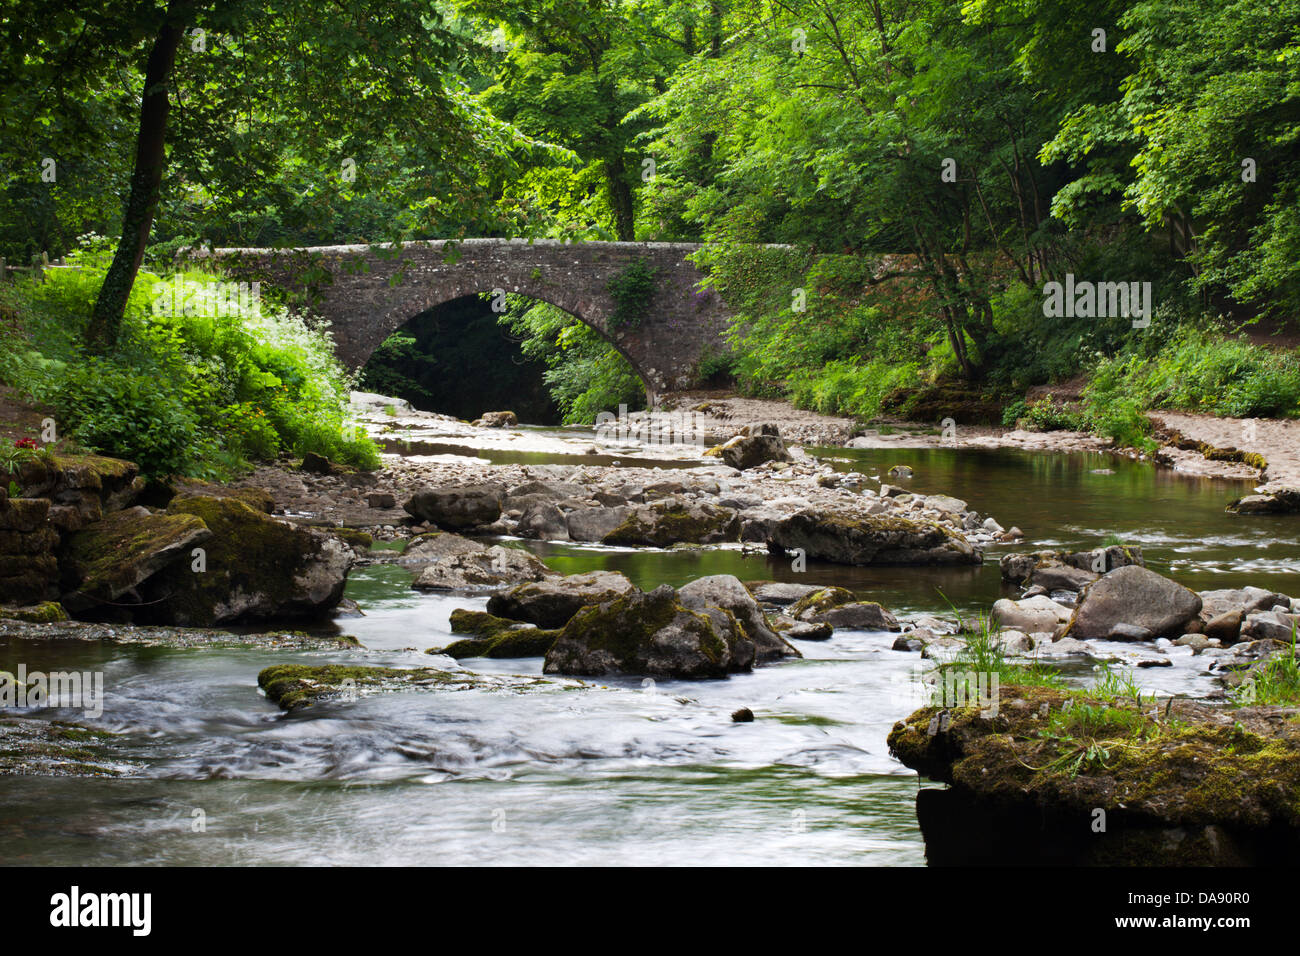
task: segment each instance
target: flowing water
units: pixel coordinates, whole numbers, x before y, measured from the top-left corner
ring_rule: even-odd
[[[525,693],[495,690],[387,694],[284,714],[257,691],[258,670],[283,662],[456,666],[423,652],[451,641],[447,615],[456,607],[483,608],[487,599],[413,592],[410,572],[389,564],[354,570],[347,592],[366,612],[331,625],[360,639],[366,651],[160,649],[69,641],[0,643],[0,669],[103,671],[108,699],[98,725],[117,733],[109,751],[128,773],[120,778],[6,778],[0,785],[0,842],[6,862],[37,864],[837,864],[924,865],[924,850],[914,812],[917,777],[888,756],[884,737],[913,704],[907,689],[918,655],[892,650],[893,634],[841,630],[828,642],[799,642],[804,657],[717,682],[608,679],[579,688],[565,681]],[[1238,518],[1223,513],[1224,502],[1245,490],[1239,483],[1183,478],[1145,464],[1100,455],[928,450],[857,451],[820,449],[839,468],[877,476],[892,464],[912,465],[914,490],[952,494],[1028,535],[1021,548],[1096,547],[1108,533],[1143,546],[1149,565],[1197,589],[1254,584],[1300,595],[1300,518]],[[846,586],[903,614],[985,607],[1002,593],[994,549],[984,567],[972,569],[848,568],[811,562],[802,574],[771,557],[724,549],[659,551],[518,542],[564,573],[603,567],[622,571],[643,589],[715,573]],[[1164,693],[1209,694],[1216,685],[1188,649],[1170,648],[1173,667],[1135,671],[1141,685]],[[470,670],[538,675],[541,659],[462,662]],[[84,721],[79,711],[47,708],[33,716]],[[730,713],[752,707],[754,723],[732,723]],[[1086,666],[1068,671],[1077,682],[1089,679]],[[1102,644],[1121,657],[1132,648]]]

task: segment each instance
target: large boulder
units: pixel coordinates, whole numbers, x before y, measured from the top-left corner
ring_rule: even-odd
[[[561,577],[549,577],[543,580],[518,585],[491,597],[487,606],[488,613],[500,617],[532,623],[544,628],[560,628],[583,607],[613,600],[636,590],[622,573],[606,571],[593,571]]]
[[[755,646],[732,613],[713,606],[697,610],[683,606],[670,586],[663,585],[648,593],[635,590],[608,603],[583,608],[565,625],[545,658],[544,673],[598,676],[612,673],[641,674],[657,677],[693,679],[723,677],[732,672],[749,671],[755,659]]]
[[[772,461],[788,462],[793,460],[786,447],[775,424],[749,426],[743,434],[736,436],[710,452],[720,457],[725,464],[742,471]]]
[[[1197,617],[1202,607],[1201,596],[1179,584],[1143,567],[1132,565],[1110,571],[1084,589],[1070,622],[1068,633],[1072,637],[1084,640],[1104,638],[1126,639],[1131,632],[1119,626],[1128,625],[1146,629],[1152,636],[1179,635],[1185,632],[1185,625]]]
[[[711,607],[723,608],[736,618],[755,647],[755,663],[763,663],[788,657],[801,657],[800,653],[770,626],[758,603],[737,577],[730,575],[713,575],[697,579],[679,588],[677,594],[679,602],[685,607],[696,610],[704,610]]]
[[[424,489],[412,496],[403,506],[407,513],[420,520],[431,522],[441,528],[458,529],[491,524],[499,518],[502,512],[503,488],[494,484],[479,484]]]
[[[614,545],[646,545],[666,547],[679,543],[712,543],[739,540],[740,519],[735,511],[707,503],[693,502],[675,496],[662,499],[630,510],[622,523],[602,538],[603,543]]]
[[[203,543],[204,554],[201,566],[188,559],[175,562],[147,581],[146,606],[136,613],[136,621],[208,627],[227,622],[320,617],[340,602],[355,552],[336,537],[270,517],[233,498],[195,497],[172,500],[167,514],[197,516],[213,535]]]
[[[192,549],[207,542],[214,534],[201,518],[192,514],[154,514],[142,507],[135,507],[110,514],[69,537],[62,551],[64,583],[63,606],[72,613],[95,617],[100,610],[143,601],[136,589],[158,572],[178,561],[190,564]]]
[[[871,515],[856,517],[822,514],[808,508],[782,519],[773,527],[768,540],[769,549],[779,553],[800,549],[809,557],[850,565],[904,565],[979,564],[983,555],[959,532],[934,522],[888,515]]]

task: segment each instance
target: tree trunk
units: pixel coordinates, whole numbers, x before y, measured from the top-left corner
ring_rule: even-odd
[[[115,346],[128,299],[141,263],[151,230],[165,164],[165,137],[170,106],[168,84],[184,29],[181,17],[191,4],[172,1],[156,35],[147,60],[140,114],[135,162],[123,218],[122,232],[116,252],[97,299],[86,335],[89,346],[97,352],[107,351]]]
[[[606,176],[610,202],[613,212],[618,240],[626,242],[635,241],[633,193],[627,179],[624,165],[621,157],[604,160],[604,169]]]

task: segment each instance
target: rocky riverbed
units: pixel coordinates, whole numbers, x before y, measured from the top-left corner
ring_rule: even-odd
[[[380,397],[360,399],[365,426],[397,450],[377,474],[358,473],[315,457],[264,468],[231,485],[142,483],[130,465],[106,459],[48,460],[24,479],[23,495],[0,501],[1,544],[38,547],[40,560],[3,566],[26,592],[0,612],[0,644],[73,656],[72,647],[140,648],[165,653],[232,655],[258,664],[239,686],[303,719],[410,698],[487,695],[549,710],[567,695],[601,694],[624,680],[735,687],[721,719],[762,724],[782,708],[761,689],[868,641],[896,685],[884,701],[877,686],[871,704],[897,720],[933,693],[937,675],[992,667],[1064,674],[1047,711],[1055,715],[1107,673],[1145,674],[1136,713],[1163,706],[1168,712],[1143,724],[1142,740],[1241,711],[1260,751],[1276,746],[1261,730],[1287,715],[1273,703],[1257,727],[1248,699],[1276,685],[1300,608],[1288,594],[1269,587],[1191,588],[1149,568],[1137,543],[1054,550],[1019,533],[1014,512],[993,517],[917,478],[909,465],[869,467],[812,455],[779,424],[754,419],[778,409],[743,404],[685,425],[674,411],[615,420],[607,432],[523,428],[504,412],[470,423],[416,413]],[[146,772],[120,738],[31,726],[25,716],[0,724],[9,772],[102,776]],[[981,608],[899,611],[867,587],[837,585],[833,568],[971,575],[997,561],[1003,597]],[[954,726],[978,752],[968,707],[922,702],[889,743],[905,764],[936,780],[972,780],[966,750],[936,751]],[[358,574],[408,589],[415,607],[437,606],[446,622],[431,639],[425,618],[400,645],[369,650],[341,632],[375,608],[342,599],[345,584]],[[575,572],[556,552],[599,555],[755,555],[769,574],[698,573],[669,585],[605,568]],[[1274,811],[1248,819],[1222,818],[1237,859],[1261,859],[1257,829],[1291,825]],[[1042,739],[1018,723],[1008,729],[1024,762],[1077,756],[1072,744]],[[1018,812],[1001,789],[958,793],[965,818]],[[971,851],[952,844],[919,804],[934,862]],[[1053,785],[1034,792],[1043,808],[1071,807],[1072,789]],[[1192,824],[1181,810],[1147,821],[1160,838]],[[819,444],[835,435],[835,424],[814,419],[791,431]],[[1014,713],[1039,690],[1022,690],[1008,677],[1001,703]],[[1117,763],[1099,758],[1074,768],[1080,787]],[[1093,736],[1103,751],[1130,747],[1129,738]],[[267,630],[283,619],[299,620],[310,632]],[[796,573],[794,579],[768,580],[774,563]],[[1096,862],[1073,843],[1074,861]],[[1134,791],[1116,788],[1114,808]],[[1198,847],[1218,831],[1197,830]]]

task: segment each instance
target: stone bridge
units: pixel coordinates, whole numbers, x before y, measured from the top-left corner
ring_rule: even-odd
[[[456,298],[481,293],[518,293],[557,306],[599,332],[627,359],[644,382],[652,403],[664,393],[696,386],[698,362],[705,354],[728,351],[723,335],[731,316],[715,291],[696,288],[702,275],[686,257],[700,246],[682,243],[575,242],[476,238],[391,244],[311,247],[291,249],[216,249],[212,253],[235,280],[266,280],[295,293],[305,293],[313,311],[330,321],[339,358],[351,368],[360,368],[383,341],[419,313]],[[653,292],[640,315],[619,317],[611,328],[618,304],[609,289],[611,281],[639,262],[652,269]]]

